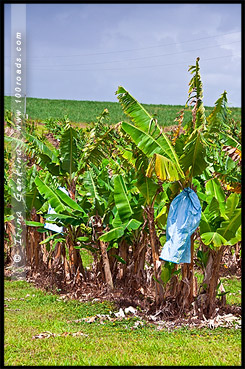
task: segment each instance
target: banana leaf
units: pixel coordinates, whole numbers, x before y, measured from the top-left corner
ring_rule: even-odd
[[[215,178],[208,181],[207,182],[205,186],[205,191],[207,196],[214,197],[216,198],[219,204],[219,205],[222,217],[223,216],[225,212],[225,201],[226,203],[225,195],[217,178]]]
[[[136,185],[142,196],[146,199],[146,203],[149,204],[150,204],[158,188],[158,186],[151,178],[147,177],[143,174],[140,173],[137,177],[137,180]]]
[[[168,211],[167,206],[163,206],[163,207],[156,217],[156,222],[159,228],[160,227],[162,230],[165,226],[167,221],[167,217]]]
[[[66,171],[71,176],[72,173],[77,171],[77,146],[76,142],[77,136],[77,132],[71,127],[70,127],[66,130],[65,130],[61,137],[60,144],[61,161],[62,165],[61,164],[62,169]]]
[[[56,191],[57,194],[63,202],[67,205],[72,209],[81,213],[84,214],[84,212],[83,208],[81,208],[77,202],[76,202],[65,193],[62,190],[58,189]]]
[[[206,156],[206,148],[202,140],[201,133],[196,131],[196,132],[192,137],[194,136],[194,138],[186,144],[183,150],[184,151],[182,155],[179,160],[182,167],[185,172],[189,169],[189,177],[192,178],[203,173],[204,169],[208,166],[208,164],[205,158]]]
[[[90,241],[91,243],[91,237],[85,236],[81,236],[83,237],[77,237],[77,241],[87,242]]]
[[[15,149],[19,148],[26,149],[27,151],[28,147],[25,141],[14,137],[13,136],[9,137],[11,136],[4,136],[4,143],[10,144],[14,145],[13,144],[17,145],[15,147]]]
[[[130,136],[133,141],[140,149],[144,154],[150,158],[155,154],[159,154],[165,156],[173,162],[179,172],[184,178],[184,174],[180,166],[178,158],[173,147],[171,143],[167,137],[163,132],[160,132],[160,128],[156,127],[156,131],[152,134],[145,132],[142,128],[134,126],[132,123],[122,122],[121,128]]]
[[[44,214],[48,212],[49,204],[49,202],[47,201],[45,201],[42,206],[41,206],[37,212],[37,214]]]
[[[129,220],[133,213],[129,201],[128,193],[123,177],[120,175],[116,175],[114,179],[114,198],[116,207],[118,211],[119,216],[122,222],[123,223]]]
[[[5,141],[14,144],[16,144],[16,148],[19,147],[23,149],[27,152],[31,152],[33,155],[37,155],[37,151],[39,154],[38,156],[41,160],[42,161],[38,164],[43,167],[48,167],[51,173],[55,175],[59,175],[60,170],[58,154],[57,150],[53,149],[54,150],[50,150],[48,146],[37,138],[29,134],[26,134],[26,138],[27,142],[23,140],[18,139],[14,137],[5,137]]]
[[[12,215],[6,214],[8,215],[4,215],[4,223],[7,222],[9,222],[14,219],[14,216]]]
[[[34,188],[31,192],[27,192],[26,195],[26,206],[29,211],[31,211],[33,207],[38,211],[42,207],[43,203],[42,198],[41,200],[39,192],[38,190],[36,186],[36,184]]]
[[[208,232],[201,234],[201,236],[202,241],[205,245],[209,245],[211,244],[215,247],[219,247],[226,244],[227,242],[227,240],[221,235],[217,232]]]
[[[216,224],[220,222],[223,218],[221,218],[220,213],[220,209],[218,200],[214,197],[213,197],[209,204],[207,206],[204,211],[202,211],[200,223],[200,234],[208,232],[211,232],[216,230]]]
[[[238,208],[233,212],[229,220],[226,220],[221,223],[220,228],[217,229],[217,232],[227,239],[227,241],[228,241],[234,237],[235,237],[237,230],[241,225],[241,208]]]
[[[142,128],[145,132],[149,130],[150,122],[151,122],[153,118],[139,102],[125,89],[121,86],[119,86],[117,92],[116,90],[117,97],[122,106],[124,111],[126,115],[128,115],[135,124],[135,126]]]
[[[114,256],[117,260],[123,264],[126,264],[126,262],[123,258],[116,254],[112,254],[111,256]]]
[[[207,215],[202,212],[201,216],[200,225],[199,223],[200,235],[202,235],[204,233],[211,232],[215,230],[212,226],[208,219]]]
[[[225,206],[225,215],[227,219],[231,219],[232,215],[234,211],[237,207],[239,203],[240,199],[239,200],[239,195],[237,193],[233,193],[226,199]]]
[[[165,157],[159,154],[154,154],[153,160],[150,163],[148,167],[146,175],[150,177],[151,175],[152,170],[152,166],[154,167],[155,171],[156,174],[159,179],[163,181],[169,181],[171,182],[179,180],[182,177],[183,173],[181,169],[181,173],[176,166],[172,161]]]
[[[215,103],[215,107],[207,118],[207,129],[206,136],[212,136],[212,133],[220,132],[221,131],[225,129],[223,128],[228,128],[227,124],[224,124],[228,122],[227,121],[228,113],[230,112],[227,108],[227,102],[228,104],[227,97],[227,93],[228,92],[224,91],[221,96]]]
[[[40,153],[41,154],[45,155],[50,159],[52,163],[59,164],[58,153],[58,152],[54,147],[53,150],[51,150],[49,148],[46,144],[30,134],[27,133],[26,136],[27,141],[28,139],[28,143],[30,143],[34,145],[38,150]]]
[[[88,192],[87,196],[91,197],[94,199],[98,199],[96,200],[100,201],[100,197],[94,180],[94,176],[92,170],[89,170],[85,172],[84,177],[84,182],[83,180],[84,187]]]
[[[139,221],[135,219],[130,219],[130,221],[126,224],[125,229],[127,229],[129,231],[135,230],[139,228],[142,223],[142,222]]]
[[[139,228],[142,223],[142,222],[139,221],[135,219],[130,219],[130,221],[126,223],[122,224],[118,227],[114,228],[111,230],[105,233],[101,236],[98,238],[102,241],[107,242],[114,240],[118,240],[117,239],[123,236],[126,229],[129,231],[135,230]]]
[[[222,131],[221,133],[220,131],[220,134],[222,137],[224,143],[223,144],[234,147],[237,147],[240,151],[241,149],[241,143],[239,142],[233,137],[226,133],[227,132]]]
[[[121,227],[122,223],[122,222],[119,215],[118,211],[116,211],[114,219],[113,218],[111,225],[112,223],[113,228]]]
[[[59,226],[66,226],[71,225],[75,226],[80,225],[83,223],[83,219],[82,218],[78,218],[70,215],[60,214],[47,214],[45,217],[48,223],[54,223],[58,225]]]
[[[65,206],[64,206],[57,193],[55,189],[55,191],[53,190],[43,182],[40,178],[36,177],[35,182],[36,185],[39,191],[44,198],[49,201],[49,202],[51,206],[57,213],[68,212],[72,212],[72,209],[69,209]]]
[[[83,150],[83,163],[80,163],[81,168],[83,167],[85,163],[93,164],[99,167],[103,159],[109,156],[109,152],[108,147],[112,140],[112,136],[111,132],[114,130],[114,126],[113,126],[107,130],[101,137],[96,136],[91,140],[92,137],[90,135],[90,141],[87,142],[86,145]],[[101,132],[98,133],[101,134]]]
[[[25,222],[27,226],[36,227],[44,227],[44,224],[40,222],[32,221],[27,221]]]
[[[231,246],[241,241],[242,237],[241,236],[241,227],[240,225],[236,232],[235,237],[231,238],[227,243],[227,245],[230,245]]]
[[[53,235],[47,237],[46,239],[40,242],[41,245],[49,242],[52,240],[56,239],[57,241],[57,237],[59,237],[57,242],[56,243],[60,241],[60,242],[64,240],[64,238],[60,238],[60,234],[56,233],[55,234],[51,234]]]
[[[104,242],[108,242],[119,238],[123,236],[124,232],[124,228],[122,227],[117,227],[105,233],[101,236],[100,235],[99,240],[103,241]]]

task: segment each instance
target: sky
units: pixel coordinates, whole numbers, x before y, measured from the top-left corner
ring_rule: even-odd
[[[118,101],[115,93],[120,84],[141,103],[154,104],[184,105],[188,97],[189,82],[192,76],[188,70],[189,66],[195,64],[196,58],[200,58],[199,62],[204,94],[203,101],[205,106],[212,106],[226,89],[229,107],[241,107],[241,4],[200,4],[196,3],[164,4],[68,4],[55,4],[26,4],[26,47],[27,59],[26,64],[27,96],[40,98],[99,101]],[[5,4],[4,31],[5,95],[11,94],[11,4]]]

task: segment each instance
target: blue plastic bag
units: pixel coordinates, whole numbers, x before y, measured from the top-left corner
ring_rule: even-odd
[[[63,226],[57,226],[56,224],[52,223],[45,223],[44,226],[44,228],[52,231],[58,233],[62,233],[63,231]],[[54,209],[49,205],[48,210],[48,214],[52,214],[56,213]],[[69,195],[68,191],[63,187],[60,187],[59,185],[58,189],[59,189],[68,195]]]
[[[164,245],[160,255],[160,259],[175,263],[191,263],[191,236],[198,226],[201,218],[201,206],[198,197],[194,191],[190,188],[186,188],[171,202],[167,220],[166,235],[166,242]]]

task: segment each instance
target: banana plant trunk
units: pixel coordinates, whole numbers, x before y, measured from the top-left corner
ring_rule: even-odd
[[[69,251],[70,267],[71,275],[72,278],[79,276],[80,271],[81,272],[83,276],[85,281],[86,281],[86,276],[81,257],[79,250],[74,247],[75,246],[73,238],[73,232],[71,228],[71,226],[69,226],[67,230],[68,231],[66,239],[66,243]]]
[[[176,300],[178,306],[181,310],[182,311],[189,309],[196,296],[197,290],[197,280],[194,276],[194,261],[193,263],[194,255],[194,233],[191,237],[191,260],[190,264],[184,263],[181,268],[182,275],[182,279],[179,284],[177,289]]]
[[[152,253],[153,263],[154,267],[155,287],[155,298],[156,306],[159,307],[163,301],[164,293],[163,287],[161,283],[161,262],[159,259],[159,249],[157,241],[157,236],[155,227],[154,216],[154,207],[152,206],[147,206],[146,209],[146,214],[147,214],[149,230],[150,242]]]
[[[107,248],[106,243],[100,240],[99,242],[100,244],[101,253],[103,264],[105,276],[105,278],[107,285],[110,288],[108,289],[112,289],[114,288],[111,271],[110,267],[109,258],[107,252]]]
[[[207,265],[205,271],[204,279],[203,281],[205,297],[204,314],[205,314],[207,318],[211,318],[214,312],[215,308],[215,304],[217,289],[219,278],[219,273],[221,261],[224,249],[224,246],[222,246],[217,250],[210,249]]]
[[[39,232],[37,231],[36,227],[31,227],[29,228],[30,250],[29,248],[30,253],[29,254],[31,265],[35,267],[35,269],[38,269],[39,265],[40,258],[39,253],[40,255],[40,248],[41,236]],[[40,220],[40,216],[36,213],[36,209],[34,207],[31,212],[31,221],[34,221],[39,222]]]
[[[112,289],[114,288],[112,276],[109,259],[107,251],[107,247],[106,243],[100,240],[99,241],[99,246],[101,251],[101,255],[103,266],[104,271],[105,279],[108,289]],[[93,217],[93,225],[96,233],[99,237],[103,232],[102,221],[99,215],[97,215]]]
[[[119,272],[119,279],[124,280],[126,276],[126,271],[128,260],[128,249],[129,247],[125,239],[123,238],[119,246],[119,256],[126,261],[126,263],[121,265]]]
[[[9,243],[7,243],[7,250],[6,264],[11,261],[11,256],[13,241],[14,227],[12,221],[8,221],[10,222],[6,222],[5,225],[6,228],[5,229],[7,236],[8,234]]]
[[[136,243],[134,253],[134,273],[136,277],[137,281],[139,281],[139,283],[143,283],[145,275],[144,274],[145,258],[147,246],[147,234],[144,232],[143,231],[139,242]]]
[[[58,242],[55,247],[54,254],[54,259],[53,266],[55,270],[63,267],[64,269],[64,264],[63,260],[64,260],[66,255],[65,254],[65,248],[63,243]]]
[[[73,246],[75,246],[74,241],[74,234],[73,230],[71,226],[68,227],[68,232],[66,240],[66,242],[69,251],[70,265],[71,276],[74,278],[76,275],[76,280],[79,280],[80,272],[81,272],[85,281],[86,281],[86,274],[83,265],[82,259],[80,253],[80,251]],[[71,179],[68,183],[68,191],[71,198],[71,199],[75,201],[76,193],[76,181],[75,179]]]

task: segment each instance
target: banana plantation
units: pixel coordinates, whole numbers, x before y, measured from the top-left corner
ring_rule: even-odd
[[[40,134],[31,120],[25,119],[26,129],[24,140],[19,137],[15,119],[9,111],[5,115],[5,173],[4,192],[5,202],[4,237],[5,265],[10,266],[16,253],[14,238],[16,228],[12,209],[18,200],[13,197],[19,184],[13,175],[12,151],[21,150],[25,169],[25,183],[22,195],[25,205],[25,219],[20,219],[25,248],[21,251],[29,279],[33,276],[48,277],[49,288],[78,291],[77,295],[89,290],[94,297],[97,291],[104,291],[105,295],[125,298],[149,306],[154,310],[175,310],[181,315],[189,313],[210,318],[215,315],[215,308],[226,305],[226,292],[220,289],[220,270],[222,257],[227,250],[235,250],[236,254],[240,254],[241,232],[241,123],[233,120],[228,107],[227,92],[223,92],[215,103],[211,113],[207,117],[203,103],[203,90],[198,57],[194,66],[189,66],[190,78],[188,96],[185,106],[178,114],[171,129],[164,129],[165,122],[158,122],[157,116],[152,116],[124,87],[119,86],[115,94],[125,115],[125,120],[120,122],[109,122],[110,114],[106,108],[87,128],[74,127],[67,117],[62,121],[49,119],[42,123],[49,131],[49,135]],[[201,217],[197,227],[190,237],[190,263],[171,262],[160,258],[161,251],[167,240],[168,217],[172,201],[187,188],[193,191],[200,201]],[[187,124],[183,125],[184,112],[192,110],[192,117]],[[198,281],[194,272],[197,267],[202,276]]]

